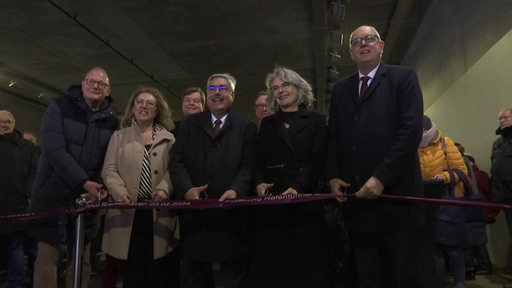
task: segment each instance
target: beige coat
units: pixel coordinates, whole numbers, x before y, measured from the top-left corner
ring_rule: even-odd
[[[102,175],[105,185],[114,201],[118,200],[121,195],[128,195],[132,201],[136,201],[139,188],[144,150],[142,135],[136,125],[132,123],[132,126],[116,131],[112,136],[106,153]],[[112,256],[119,259],[127,259],[135,209],[109,209],[106,214],[102,244],[103,251]],[[172,187],[168,171],[169,152],[175,141],[174,136],[166,130],[161,130],[156,132],[155,138],[150,152],[153,190],[160,189],[171,195]],[[179,237],[178,220],[174,211],[165,209],[153,210],[154,250],[154,259],[163,257],[177,246]]]

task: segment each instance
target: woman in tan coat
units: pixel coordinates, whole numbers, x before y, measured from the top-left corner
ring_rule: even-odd
[[[121,129],[112,135],[105,158],[102,176],[111,198],[118,202],[166,201],[171,198],[172,188],[168,170],[169,152],[175,141],[174,136],[169,131],[173,128],[169,108],[158,90],[151,88],[140,88],[133,93],[125,112],[121,125]],[[137,287],[172,287],[169,281],[176,282],[179,279],[169,279],[169,262],[172,257],[169,253],[178,245],[178,221],[174,211],[165,209],[108,209],[105,220],[102,248],[108,255],[121,260],[121,268],[124,288]]]

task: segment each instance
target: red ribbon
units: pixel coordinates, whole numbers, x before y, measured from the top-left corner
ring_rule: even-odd
[[[296,195],[253,197],[230,199],[221,202],[217,199],[187,200],[174,200],[166,202],[154,202],[150,201],[146,202],[131,203],[111,202],[103,202],[87,205],[78,209],[71,209],[63,210],[0,216],[0,221],[24,221],[62,215],[75,215],[98,209],[188,209],[231,208],[249,206],[276,205],[316,201],[335,198],[340,196],[329,194],[298,194]],[[377,199],[385,199],[401,201],[406,201],[425,204],[438,205],[465,206],[479,208],[492,208],[501,210],[506,209],[512,209],[512,204],[477,201],[455,200],[413,197],[409,196],[387,195],[382,195]],[[355,196],[352,194],[347,194],[348,201]]]

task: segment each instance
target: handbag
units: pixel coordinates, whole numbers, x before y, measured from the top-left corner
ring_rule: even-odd
[[[464,206],[448,205],[443,205],[439,207],[438,222],[436,232],[436,243],[450,246],[461,247],[468,247],[483,244],[487,242],[484,219],[483,220],[482,208]],[[448,171],[452,180],[446,188],[442,199],[452,200],[481,201],[480,196],[477,191],[473,191],[472,187],[466,174],[456,168]],[[455,174],[463,184],[464,190],[464,197],[460,198],[456,198],[454,194],[456,182]]]

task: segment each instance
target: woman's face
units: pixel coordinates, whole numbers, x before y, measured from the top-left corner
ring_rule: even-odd
[[[133,114],[135,119],[138,124],[145,123],[150,123],[152,124],[157,114],[157,100],[152,94],[145,92],[138,94],[134,99],[134,105],[132,109]]]
[[[272,82],[271,89],[274,95],[277,105],[284,111],[296,111],[298,108],[298,91],[296,87],[292,83],[283,81],[280,77],[276,77]]]

